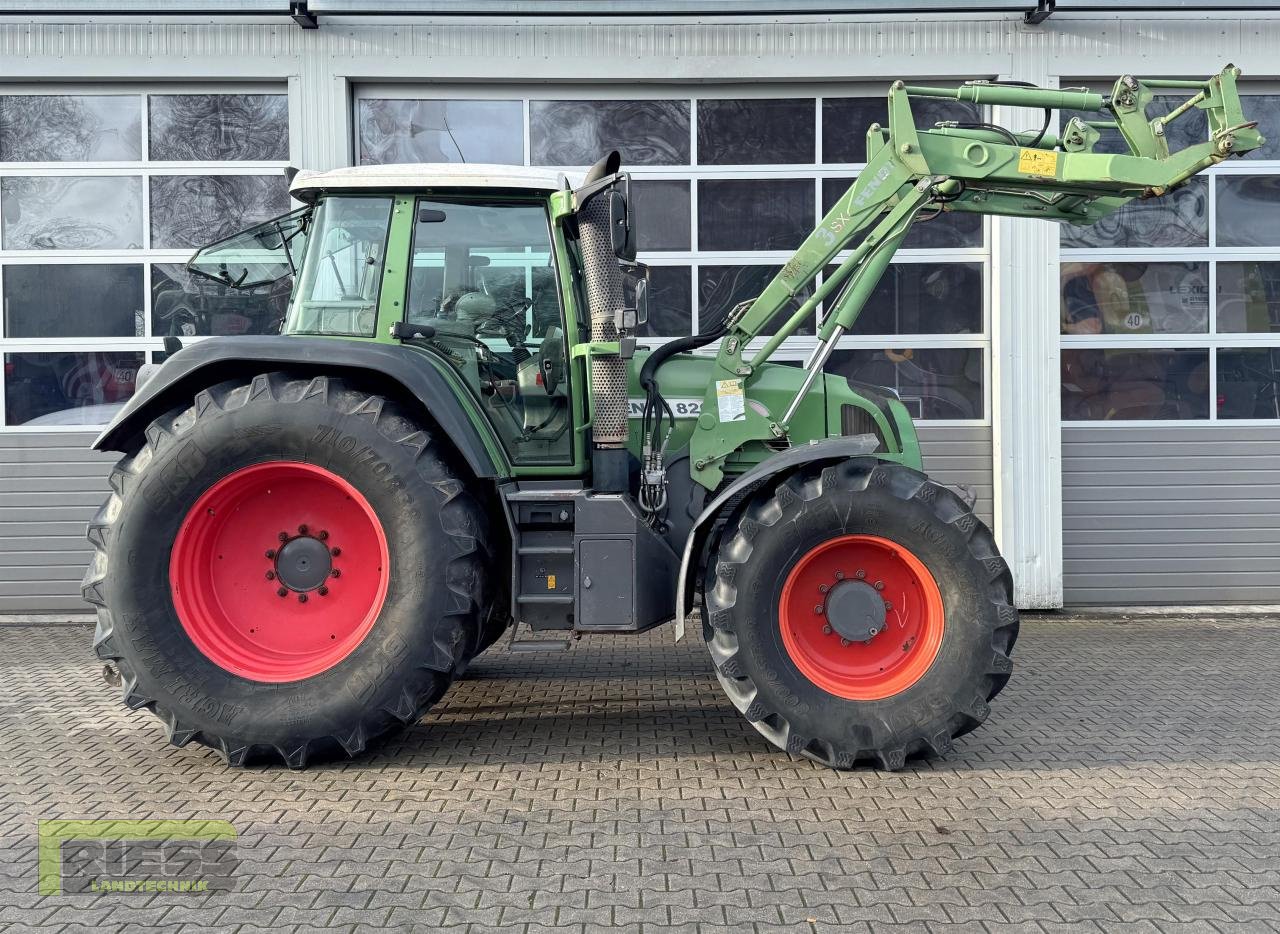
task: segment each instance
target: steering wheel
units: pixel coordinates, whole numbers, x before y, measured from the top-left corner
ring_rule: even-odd
[[[565,353],[563,331],[554,323],[547,328],[539,348],[538,359],[539,371],[542,375],[543,387],[547,395],[552,395],[558,386],[564,375]]]

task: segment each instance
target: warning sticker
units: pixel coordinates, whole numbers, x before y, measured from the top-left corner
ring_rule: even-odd
[[[1057,169],[1058,155],[1055,151],[1028,149],[1020,149],[1017,172],[1024,174],[1047,176],[1056,176]]]
[[[716,389],[719,421],[724,422],[741,421],[745,420],[745,399],[743,389],[742,380],[738,379],[717,380]]]
[[[554,590],[556,587],[556,574],[547,574],[547,590]]]

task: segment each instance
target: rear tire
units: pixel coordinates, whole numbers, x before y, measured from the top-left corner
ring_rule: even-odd
[[[913,754],[949,752],[953,739],[981,724],[989,714],[989,703],[1008,681],[1019,619],[1012,604],[1011,577],[988,529],[953,492],[911,469],[865,457],[797,471],[753,495],[727,524],[714,556],[714,574],[704,589],[704,634],[720,681],[731,701],[759,732],[780,748],[842,770],[868,759],[887,769],[900,769]],[[846,588],[839,628],[834,614],[836,585]]]
[[[272,757],[300,769],[311,759],[358,754],[375,738],[414,721],[441,697],[478,639],[490,596],[486,575],[487,519],[446,450],[391,401],[322,376],[304,379],[271,372],[246,383],[227,382],[198,393],[191,408],[174,410],[152,422],[138,452],[119,461],[111,476],[112,494],[88,528],[95,556],[83,583],[84,598],[97,607],[96,654],[119,668],[126,705],[151,710],[163,721],[172,744],[200,743],[218,750],[232,766]],[[289,538],[291,566],[274,529]]]

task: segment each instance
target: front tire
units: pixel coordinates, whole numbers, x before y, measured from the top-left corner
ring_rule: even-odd
[[[728,523],[714,556],[714,573],[704,589],[704,632],[720,682],[730,699],[760,733],[780,748],[842,770],[866,759],[895,770],[914,754],[949,752],[953,739],[984,722],[992,699],[1008,681],[1019,619],[1012,604],[1011,577],[988,529],[953,492],[908,467],[858,457],[837,464],[797,470],[754,494]]]
[[[413,721],[441,697],[478,641],[490,595],[486,577],[487,519],[444,448],[391,401],[322,376],[300,379],[273,372],[244,383],[227,382],[198,393],[191,408],[173,410],[150,424],[138,453],[121,460],[111,475],[112,494],[88,528],[95,555],[83,585],[84,598],[97,607],[96,654],[119,667],[127,706],[150,709],[161,719],[174,746],[195,742],[215,748],[232,766],[274,757],[297,769],[313,758],[359,754],[371,740]]]

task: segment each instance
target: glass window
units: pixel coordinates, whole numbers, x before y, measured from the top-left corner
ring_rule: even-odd
[[[814,215],[814,182],[809,179],[749,179],[713,180],[703,179],[698,182],[698,249],[705,251],[773,250],[793,251],[811,233],[816,222]]]
[[[317,208],[308,241],[306,258],[291,313],[293,329],[303,333],[372,337],[374,331],[393,199],[386,197],[337,197],[323,198]]]
[[[287,96],[282,94],[176,94],[149,96],[149,152],[151,160],[164,161],[286,161],[289,157]]]
[[[861,163],[866,161],[866,134],[872,123],[887,127],[887,93],[876,96],[845,98],[824,98],[822,104],[823,151],[822,158],[824,163]],[[980,122],[981,109],[975,104],[937,99],[914,99],[911,104],[916,125],[927,129],[938,121]]]
[[[631,184],[631,197],[630,206],[633,226],[636,232],[638,251],[688,251],[691,247],[691,227],[690,182],[683,180],[633,180]]]
[[[1208,419],[1209,350],[1202,348],[1180,349],[1153,349],[1105,348],[1089,349],[1063,348],[1061,352],[1062,389],[1062,416],[1064,420]]]
[[[290,203],[286,181],[282,175],[168,175],[151,177],[150,182],[151,239],[153,249],[184,249],[195,248],[220,240],[257,223],[285,213]]]
[[[7,250],[131,250],[142,248],[142,178],[129,176],[11,176],[0,179],[0,200],[3,213],[2,247]]]
[[[519,101],[499,100],[433,100],[367,99],[358,101],[358,152],[360,164],[429,163],[454,162],[524,164],[523,104]]]
[[[1064,261],[1061,266],[1061,334],[1170,334],[1205,333],[1208,329],[1209,288],[1207,263],[1189,262],[1086,262]]]
[[[1250,261],[1246,262],[1218,262],[1217,267],[1217,328],[1219,332],[1246,333],[1280,333],[1280,262]]]
[[[902,348],[877,350],[839,350],[833,353],[825,370],[853,379],[893,389],[914,417],[926,419],[980,419],[984,417],[983,348]]]
[[[687,266],[650,266],[648,306],[649,318],[647,323],[639,328],[638,337],[677,337],[690,335],[692,331],[692,277],[691,268]]]
[[[191,273],[180,264],[156,264],[151,267],[152,313],[152,334],[156,336],[174,336],[183,337],[213,335],[268,334],[279,333],[287,306],[293,277],[288,276],[268,285],[252,289],[234,288]]]
[[[419,199],[414,230],[412,270],[408,296],[408,321],[431,327],[433,333],[422,339],[436,354],[450,361],[471,385],[516,463],[563,463],[572,457],[572,430],[570,405],[566,381],[566,349],[546,207],[540,200]]]
[[[979,263],[892,263],[872,293],[850,332],[854,335],[909,334],[980,334],[983,330],[983,266]],[[825,275],[830,275],[836,269],[835,265],[827,267]],[[834,298],[823,303],[827,309],[833,306]]]
[[[70,351],[64,352],[5,353],[5,404],[7,424],[34,426],[80,425],[99,425],[109,422],[134,392],[137,372],[144,361],[144,352],[113,352]]]
[[[144,335],[144,303],[141,266],[118,264],[73,265],[12,264],[5,266],[3,278],[4,335],[11,338],[139,337]]]
[[[1224,247],[1280,246],[1280,176],[1257,176],[1219,175],[1216,180],[1217,246]]]
[[[233,288],[250,289],[271,284],[294,274],[303,257],[312,208],[306,207],[244,230],[202,248],[188,261],[187,268],[195,275]]]
[[[914,224],[903,243],[904,249],[946,249],[979,248],[983,245],[982,215],[965,212],[946,212]],[[822,180],[823,211],[825,216],[855,181],[851,178],[826,178]],[[862,238],[856,238],[849,246],[854,247]]]
[[[135,95],[0,95],[0,162],[77,162],[133,161],[141,159],[141,96]]]
[[[815,103],[813,99],[750,99],[698,100],[698,163],[703,165],[810,164],[815,163]]]
[[[781,269],[781,265],[703,265],[699,271],[699,331],[704,333],[717,327],[739,302],[757,297]],[[774,333],[812,293],[812,288],[806,288],[786,307],[775,316],[764,330],[765,335]],[[815,324],[812,318],[793,332],[798,335],[811,335],[815,333]]]
[[[1089,226],[1061,225],[1061,244],[1064,249],[1083,248],[1170,248],[1206,246],[1208,242],[1208,188],[1206,176],[1200,175],[1192,178],[1186,186],[1166,196],[1145,200],[1134,200]]]
[[[592,165],[611,150],[619,150],[624,165],[682,165],[690,162],[690,106],[688,100],[582,100],[552,101],[532,100],[530,104],[530,135],[531,163],[535,165],[566,166]]]
[[[1225,419],[1253,418],[1262,419],[1276,419],[1280,417],[1280,348],[1222,348],[1217,351],[1217,403],[1218,417]]]

